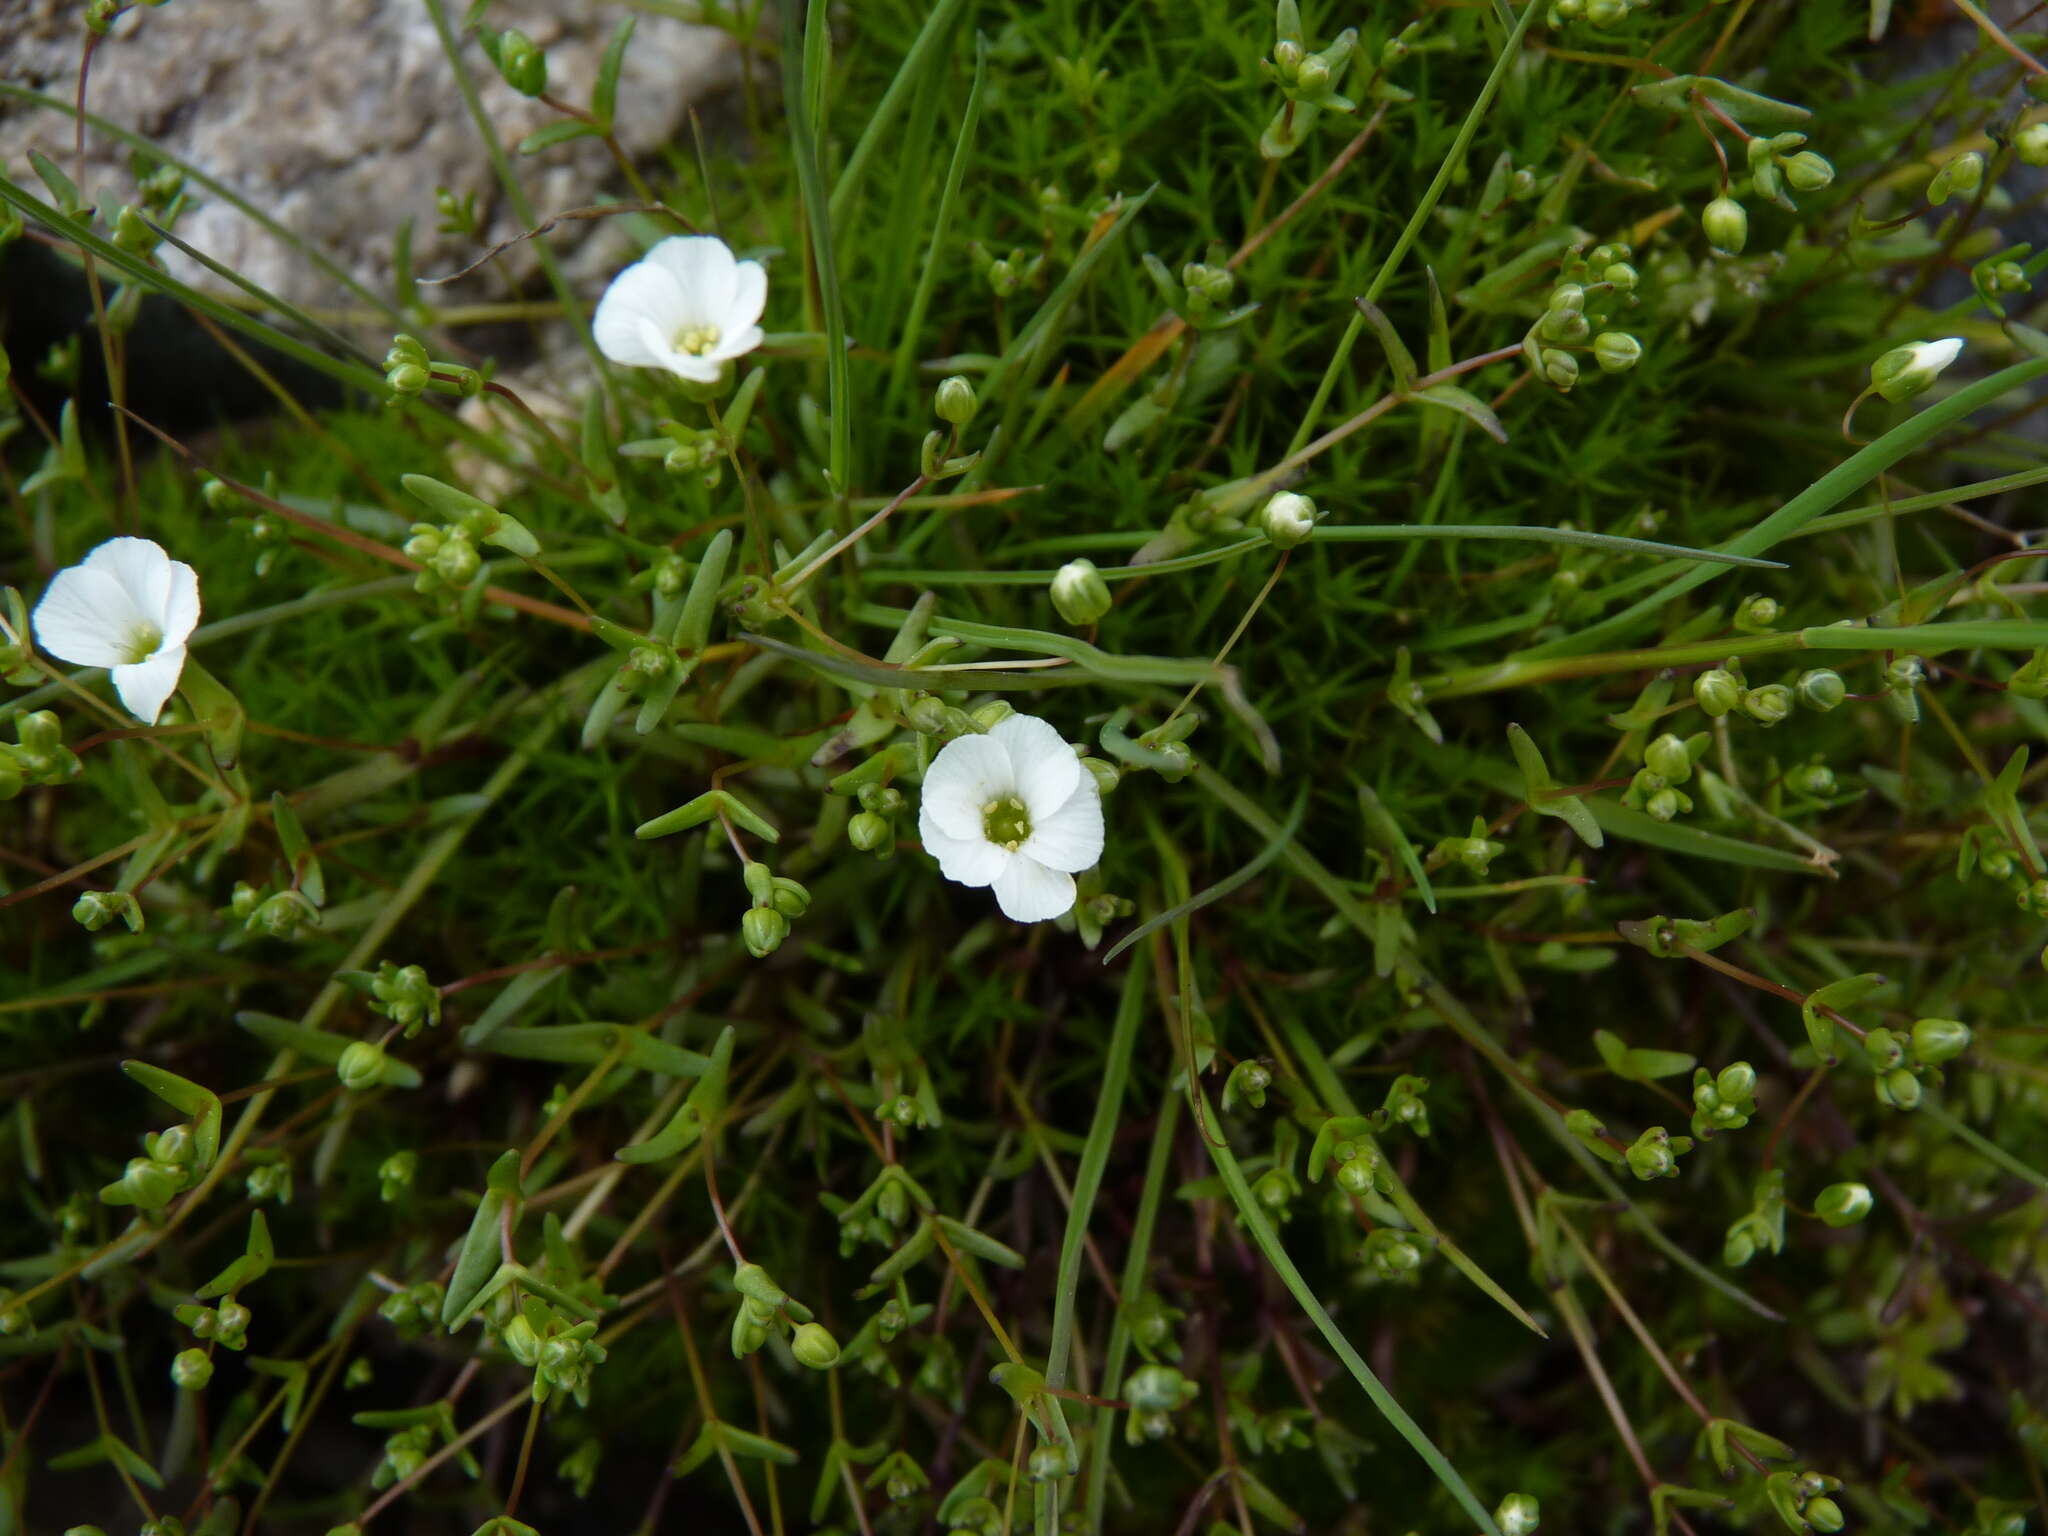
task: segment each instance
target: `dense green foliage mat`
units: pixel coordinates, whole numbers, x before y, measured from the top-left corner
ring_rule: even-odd
[[[2048,331],[2032,288],[2048,140],[2042,17],[2019,6],[1582,0],[1251,7],[1236,0],[656,3],[730,31],[747,67],[733,118],[559,210],[520,189],[569,140],[608,136],[632,11],[594,93],[522,146],[492,137],[476,79],[546,89],[545,55],[492,8],[423,0],[447,54],[447,93],[525,224],[614,218],[654,252],[605,296],[573,290],[544,231],[527,294],[419,271],[315,313],[166,262],[183,213],[229,190],[137,146],[134,185],[75,187],[63,156],[5,170],[15,307],[82,288],[92,321],[50,353],[10,358],[0,612],[0,1532],[1236,1532],[2025,1531],[2048,1517],[2048,1035],[2038,742],[2048,733],[2048,575],[2037,542]],[[138,336],[169,325],[194,363],[255,380],[264,420],[171,429],[128,368]],[[80,16],[87,134],[122,136],[123,41],[154,18],[98,0]],[[7,88],[70,143],[74,101]],[[551,399],[518,368],[551,351]]]

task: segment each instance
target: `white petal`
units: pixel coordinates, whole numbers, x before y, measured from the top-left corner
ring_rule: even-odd
[[[734,293],[722,328],[742,331],[756,326],[765,309],[768,276],[762,264],[755,261],[743,261],[736,264]]]
[[[923,825],[921,819],[920,836],[924,849],[938,860],[941,874],[947,879],[970,887],[985,887],[993,884],[1019,855],[997,846],[981,837],[955,839],[936,828]]]
[[[612,361],[629,366],[665,366],[668,342],[688,320],[675,278],[666,268],[644,261],[628,267],[616,277],[599,302],[593,320],[593,332],[601,351]],[[647,327],[664,342],[659,350],[650,349],[646,339]]]
[[[719,364],[710,357],[693,355],[679,350],[648,320],[638,321],[644,350],[653,361],[653,366],[658,366],[680,377],[702,383],[712,383],[718,378]]]
[[[113,667],[111,674],[117,693],[130,712],[147,723],[155,724],[164,704],[176,688],[186,660],[186,648],[181,644],[160,649],[143,662]]]
[[[110,667],[129,661],[136,632],[152,622],[137,606],[119,581],[109,572],[77,566],[60,571],[52,580],[33,613],[33,627],[37,644],[50,655],[74,665]]]
[[[1036,717],[1014,713],[993,727],[988,735],[1006,749],[1014,765],[1018,793],[1034,825],[1058,811],[1072,795],[1082,772],[1074,751],[1048,722]]]
[[[736,261],[729,247],[715,236],[675,236],[664,239],[648,251],[645,261],[669,273],[678,287],[688,312],[684,323],[707,323],[721,325],[732,309],[739,282]]]
[[[1093,776],[1084,770],[1073,796],[1051,816],[1034,820],[1031,834],[1018,853],[1058,871],[1077,872],[1093,866],[1100,857],[1105,841],[1104,824],[1099,792]]]
[[[1965,345],[1961,338],[1952,337],[1932,342],[1916,344],[1916,365],[1938,372],[1946,369],[1959,355]]]
[[[169,563],[170,583],[159,625],[165,646],[182,646],[196,627],[202,612],[197,574],[191,565],[173,560]]]
[[[920,837],[926,836],[925,828],[934,826],[941,834],[960,839],[979,838],[984,835],[984,809],[991,800],[1017,792],[1018,787],[1009,752],[991,735],[969,735],[958,738],[941,749],[925,773],[920,805]]]
[[[132,537],[118,537],[102,543],[89,552],[81,563],[82,569],[101,572],[114,578],[129,595],[137,609],[153,624],[158,624],[165,610],[171,589],[171,561],[161,546],[150,540]]]
[[[1076,885],[1070,874],[1054,870],[1020,854],[1014,857],[993,885],[1000,909],[1013,920],[1027,923],[1055,919],[1072,909],[1076,898]]]
[[[704,357],[710,361],[722,361],[740,357],[758,348],[764,339],[764,334],[758,325],[749,325],[734,331],[721,333],[721,338]]]

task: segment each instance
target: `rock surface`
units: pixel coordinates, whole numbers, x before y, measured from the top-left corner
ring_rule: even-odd
[[[480,243],[437,232],[436,188],[472,194],[489,242],[519,234],[421,0],[173,0],[123,14],[94,55],[87,109],[147,137],[226,184],[380,294],[390,292],[394,235],[405,216],[414,220],[415,270],[424,276],[452,271],[481,255]],[[641,12],[622,78],[616,131],[636,160],[689,137],[688,108],[730,87],[739,78],[738,52],[724,33]],[[333,279],[224,201],[194,186],[195,202],[175,230],[188,243],[294,303],[324,305],[344,299]],[[614,0],[503,0],[488,13],[491,26],[520,28],[547,50],[550,95],[585,106],[611,30],[629,10]],[[11,81],[68,102],[74,97],[83,33],[79,0],[0,0],[0,53]],[[603,144],[586,138],[514,162],[539,217],[591,203],[622,180]],[[33,103],[0,99],[0,162],[11,177],[35,188],[27,150],[38,148],[76,175],[70,117]],[[461,47],[506,150],[559,114],[507,87],[472,36]],[[127,146],[88,132],[82,190],[108,212],[136,195]],[[565,223],[547,238],[562,248],[586,242],[618,221]],[[226,285],[168,247],[164,263],[180,279],[216,289]],[[496,280],[481,271],[462,292],[471,299]],[[444,0],[458,26],[464,0]]]

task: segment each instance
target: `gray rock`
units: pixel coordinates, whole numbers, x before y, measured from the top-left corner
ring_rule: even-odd
[[[144,135],[220,180],[378,292],[389,292],[393,240],[402,218],[414,220],[415,270],[424,276],[450,272],[481,255],[481,245],[437,231],[436,189],[472,194],[490,242],[520,233],[458,90],[422,0],[173,0],[123,14],[93,57],[88,110]],[[642,12],[623,72],[616,131],[627,153],[639,160],[688,135],[688,110],[738,79],[738,50],[718,31]],[[297,304],[329,305],[343,299],[335,283],[301,255],[229,205],[194,187],[197,202],[175,231],[193,246]],[[586,106],[602,53],[625,6],[596,0],[504,0],[488,14],[493,27],[519,27],[548,51],[550,95]],[[0,53],[12,81],[70,101],[76,88],[83,31],[78,0],[5,0],[0,5]],[[619,172],[601,142],[588,138],[513,161],[540,218],[622,191]],[[0,101],[0,161],[15,179],[35,187],[27,150],[39,148],[76,176],[70,117],[31,103]],[[489,115],[508,150],[558,114],[506,87],[473,37],[461,45]],[[127,147],[88,132],[81,188],[108,212],[136,196]],[[226,285],[168,247],[164,264],[182,280],[218,290]],[[617,221],[566,223],[546,238],[571,248]],[[502,278],[483,270],[449,293],[473,300],[503,287]],[[531,271],[532,252],[506,257],[514,272]],[[465,0],[446,0],[453,24],[460,24]]]

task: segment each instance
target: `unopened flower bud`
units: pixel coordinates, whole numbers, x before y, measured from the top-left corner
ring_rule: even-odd
[[[1983,155],[1975,151],[1968,151],[1950,158],[1935,174],[1927,187],[1927,200],[1931,206],[1940,206],[1956,195],[1973,196],[1983,183],[1985,164]]]
[[[1313,534],[1316,518],[1316,508],[1308,497],[1294,492],[1282,492],[1267,501],[1258,516],[1259,527],[1271,543],[1282,549],[1291,549],[1308,540]]]
[[[1583,312],[1585,304],[1585,291],[1582,285],[1575,283],[1563,283],[1554,288],[1547,307],[1550,314]]]
[[[1821,712],[1829,711],[1839,706],[1846,696],[1846,686],[1839,674],[1830,669],[1816,668],[1801,674],[1795,686],[1799,702],[1808,707]]]
[[[209,1384],[213,1373],[213,1362],[205,1349],[191,1348],[180,1352],[173,1360],[170,1373],[175,1386],[184,1391],[201,1391]]]
[[[1913,342],[1886,352],[1873,362],[1871,369],[1872,388],[1888,402],[1898,403],[1922,393],[1959,355],[1964,344],[1961,338],[1953,337],[1931,342]]]
[[[1699,674],[1694,680],[1693,691],[1696,703],[1709,717],[1719,717],[1728,714],[1741,702],[1743,691],[1741,684],[1732,673],[1723,668],[1713,668]]]
[[[1495,1522],[1503,1536],[1531,1536],[1540,1526],[1540,1507],[1537,1498],[1526,1493],[1514,1492],[1504,1498],[1495,1510]]]
[[[1786,180],[1794,190],[1802,192],[1816,192],[1829,186],[1835,177],[1834,167],[1826,158],[1811,150],[1804,150],[1787,158],[1783,163],[1783,170]]]
[[[1640,342],[1630,333],[1615,331],[1603,331],[1596,336],[1593,343],[1593,354],[1598,365],[1604,372],[1617,373],[1633,368],[1643,355]]]
[[[1866,1056],[1875,1070],[1884,1073],[1900,1065],[1904,1057],[1904,1049],[1895,1033],[1887,1028],[1879,1027],[1871,1029],[1865,1036],[1862,1045]]]
[[[823,1326],[815,1322],[807,1322],[796,1327],[791,1342],[791,1350],[798,1361],[810,1368],[820,1370],[830,1369],[840,1358],[841,1348],[831,1333]]]
[[[847,825],[847,834],[850,844],[858,851],[866,853],[879,853],[891,848],[894,842],[892,825],[886,816],[864,810],[851,817]]]
[[[789,929],[788,919],[773,906],[751,908],[742,919],[742,936],[749,953],[756,959],[763,958],[777,950],[787,936]]]
[[[1644,762],[1647,768],[1670,783],[1683,783],[1691,775],[1692,759],[1683,739],[1673,733],[1664,733],[1650,742],[1645,751]]]
[[[386,1058],[383,1047],[376,1042],[359,1040],[352,1043],[345,1048],[337,1062],[336,1073],[343,1086],[353,1091],[362,1091],[380,1082]]]
[[[1902,1111],[1912,1111],[1921,1103],[1923,1090],[1920,1079],[1907,1069],[1902,1067],[1885,1074],[1879,1081],[1877,1095],[1880,1101]]]
[[[1702,213],[1702,227],[1711,247],[1720,255],[1731,256],[1739,254],[1745,246],[1748,229],[1747,215],[1741,204],[1728,196],[1722,195],[1712,200]]]
[[[1619,293],[1630,293],[1638,286],[1639,275],[1635,266],[1623,261],[1618,261],[1609,264],[1601,270],[1601,279],[1609,284]]]
[[[1973,1038],[1969,1026],[1957,1020],[1937,1018],[1925,1018],[1917,1021],[1911,1030],[1911,1047],[1914,1060],[1923,1065],[1939,1065],[1956,1058],[1968,1049]]]
[[[1780,723],[1791,715],[1795,702],[1792,690],[1784,684],[1768,684],[1757,688],[1745,690],[1741,699],[1742,709],[1758,723],[1768,726]]]
[[[2019,159],[2028,166],[2048,166],[2048,121],[2037,121],[2021,129],[2014,137],[2014,146]]]
[[[1735,628],[1747,632],[1760,632],[1769,630],[1782,617],[1782,607],[1775,598],[1760,594],[1747,597],[1739,607],[1734,617]]]
[[[546,91],[547,84],[547,65],[545,53],[524,33],[515,29],[508,29],[497,36],[494,61],[506,82],[523,95],[536,98]]]
[[[1574,354],[1554,348],[1543,348],[1540,355],[1543,375],[1546,381],[1561,391],[1568,391],[1577,383],[1580,373],[1580,364]]]
[[[1809,1500],[1800,1512],[1810,1528],[1823,1533],[1833,1533],[1842,1530],[1845,1520],[1843,1513],[1834,1500],[1824,1496]]]
[[[1055,574],[1050,585],[1050,596],[1054,608],[1066,622],[1077,627],[1092,625],[1101,619],[1112,607],[1112,598],[1106,583],[1094,563],[1086,558],[1077,558],[1062,566]]]
[[[1787,786],[1796,793],[1819,797],[1832,794],[1837,786],[1837,780],[1833,770],[1823,763],[1807,763],[1796,766],[1787,772],[1785,780]]]
[[[963,376],[953,375],[940,382],[935,393],[934,409],[938,418],[955,426],[964,426],[972,419],[979,407],[976,393],[970,381]]]
[[[1829,1227],[1839,1228],[1861,1222],[1874,1207],[1874,1197],[1868,1186],[1853,1181],[1833,1184],[1822,1190],[1816,1199],[1815,1211]]]
[[[1538,323],[1538,334],[1546,341],[1567,345],[1583,342],[1590,333],[1590,325],[1581,309],[1549,309]]]

